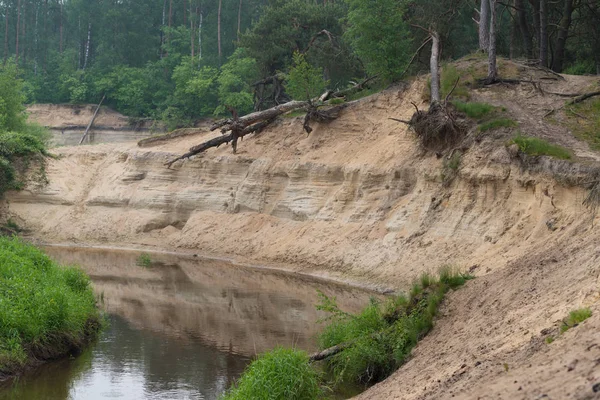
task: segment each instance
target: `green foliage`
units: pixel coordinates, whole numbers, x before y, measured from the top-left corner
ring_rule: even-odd
[[[545,155],[561,159],[570,159],[572,156],[569,150],[560,146],[551,144],[543,139],[518,135],[513,139],[513,143],[517,144],[520,150],[528,155],[537,156]]]
[[[548,344],[550,344],[554,342],[555,341],[555,337],[553,336],[548,336],[547,338],[546,336],[545,342]]]
[[[560,330],[561,334],[572,328],[576,326],[587,319],[592,316],[592,312],[590,308],[582,308],[570,312],[568,316],[562,323]]]
[[[0,237],[0,315],[0,373],[11,373],[27,364],[35,357],[52,354],[56,356],[66,352],[73,347],[78,347],[98,329],[100,319],[89,279],[83,272],[77,269],[60,267],[38,249],[15,238]]]
[[[227,114],[226,106],[231,107],[237,111],[239,115],[245,115],[253,110],[254,102],[254,98],[253,87],[250,85],[257,80],[259,75],[256,60],[252,58],[247,57],[244,49],[239,48],[234,53],[222,67],[219,77],[217,79],[219,104],[214,113],[217,115]]]
[[[349,7],[347,19],[349,24],[344,35],[350,43],[357,55],[363,62],[367,71],[370,75],[378,75],[384,80],[389,82],[397,80],[401,77],[412,55],[412,37],[405,18],[406,8],[406,2],[393,0],[346,0]]]
[[[517,127],[518,125],[514,120],[507,118],[498,118],[483,123],[479,125],[479,132],[485,132],[491,130],[498,129],[503,127],[510,128]]]
[[[46,130],[37,125],[26,123],[27,117],[25,113],[23,89],[23,81],[17,78],[15,64],[7,63],[4,67],[0,67],[0,196],[8,190],[19,189],[22,185],[18,180],[18,174],[15,165],[19,162],[26,166],[31,159],[45,153],[46,145],[49,135]]]
[[[18,78],[16,65],[12,62],[8,62],[4,66],[0,67],[0,131],[23,131],[26,125],[26,117],[24,104],[25,98],[23,90],[23,81]]]
[[[141,267],[147,268],[151,266],[152,262],[151,256],[147,253],[141,253],[138,257],[135,264]]]
[[[469,117],[475,119],[480,119],[486,116],[495,111],[495,107],[487,103],[469,102],[453,101],[452,103],[458,111],[465,113]]]
[[[305,56],[297,52],[293,55],[293,61],[294,63],[288,74],[285,85],[287,93],[297,100],[309,100],[317,97],[324,92],[329,82],[324,80],[322,72],[317,68],[310,65],[306,60]]]
[[[291,349],[276,348],[253,361],[232,389],[223,396],[220,400],[312,400],[320,398],[321,394],[319,383],[319,376],[316,370],[310,365],[308,356],[305,352]]]
[[[419,340],[431,330],[437,310],[447,291],[459,287],[472,277],[449,267],[443,267],[437,280],[429,274],[424,274],[413,284],[409,298],[401,295],[387,299],[384,303],[374,298],[361,313],[354,315],[339,310],[334,300],[322,296],[322,303],[318,309],[329,312],[329,317],[325,320],[328,324],[319,337],[319,346],[323,349],[346,343],[346,349],[326,361],[326,367],[332,376],[335,385],[352,383],[371,384],[383,380],[404,363]]]

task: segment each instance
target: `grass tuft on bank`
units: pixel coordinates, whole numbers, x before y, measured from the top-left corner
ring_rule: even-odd
[[[534,156],[539,156],[543,155],[550,156],[555,158],[567,160],[572,158],[571,152],[567,149],[558,145],[554,145],[542,139],[534,137],[523,136],[519,134],[511,141],[516,144],[523,153]]]
[[[309,363],[309,356],[302,351],[280,347],[261,355],[258,359],[251,363],[235,386],[220,399],[223,400],[246,400],[250,399],[263,400],[277,399],[286,400],[308,400],[320,398],[322,392],[319,382],[319,373]]]
[[[0,237],[0,375],[11,375],[36,362],[60,357],[79,349],[97,334],[102,324],[88,276],[78,269],[61,267],[54,262],[39,249],[16,238]]]

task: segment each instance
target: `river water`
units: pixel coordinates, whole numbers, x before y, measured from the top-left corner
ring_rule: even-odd
[[[151,254],[152,264],[148,267],[138,266],[136,262],[140,252],[111,250],[46,247],[47,254],[63,264],[79,265],[91,276],[97,298],[107,315],[108,325],[98,340],[81,354],[46,364],[0,387],[0,399],[64,400],[131,399],[216,399],[239,377],[254,355],[279,346],[293,346],[310,352],[316,349],[315,336],[322,327],[317,321],[324,316],[314,308],[319,301],[318,292],[336,297],[339,307],[350,312],[356,312],[366,305],[372,293],[338,284],[281,272],[237,266],[225,262],[165,254]]]

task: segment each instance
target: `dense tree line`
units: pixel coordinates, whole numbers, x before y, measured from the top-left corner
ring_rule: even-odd
[[[352,81],[376,74],[382,83],[397,80],[410,68],[414,71],[429,69],[429,54],[426,50],[413,59],[415,52],[427,41],[435,38],[442,59],[455,59],[476,50],[490,51],[490,29],[494,34],[494,47],[499,55],[522,58],[559,72],[600,74],[600,1],[594,0],[317,0],[0,0],[4,63],[14,61],[24,82],[29,102],[97,102],[105,93],[108,104],[130,116],[159,118],[177,124],[185,124],[202,117],[226,113],[229,106],[241,114],[291,99],[285,88],[286,75],[293,63],[295,52],[320,71],[333,90],[345,87]],[[491,15],[495,22],[490,26]]]

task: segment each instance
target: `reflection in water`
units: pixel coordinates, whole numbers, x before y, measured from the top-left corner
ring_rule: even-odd
[[[114,399],[214,399],[230,385],[233,379],[239,376],[250,359],[224,352],[197,342],[183,343],[175,339],[158,335],[150,331],[134,329],[123,318],[112,315],[109,319],[109,326],[95,346],[74,359],[63,360],[45,365],[31,374],[21,378],[4,391],[0,391],[0,399],[15,399],[55,400],[70,399],[79,400]]]
[[[314,337],[320,327],[316,322],[322,316],[314,309],[318,299],[317,290],[336,297],[341,308],[353,312],[364,306],[370,296],[369,292],[330,283],[277,272],[245,268],[217,261],[167,255],[153,255],[151,268],[136,266],[137,252],[50,247],[45,250],[62,264],[79,264],[92,278],[95,290],[109,316],[109,326],[95,345],[77,357],[47,364],[17,381],[0,386],[0,399],[39,399],[44,400],[83,399],[216,399],[241,373],[254,354],[269,350],[278,345],[293,346],[310,351],[315,349]]]

